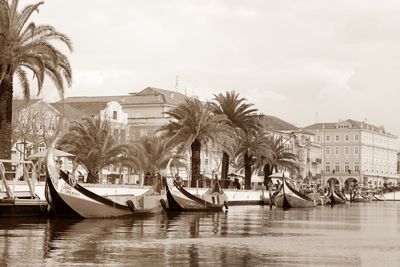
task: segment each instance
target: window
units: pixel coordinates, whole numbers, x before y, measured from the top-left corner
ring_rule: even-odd
[[[46,146],[45,143],[41,143],[38,148],[38,152],[41,152],[46,150]]]
[[[354,154],[359,154],[359,147],[354,147]]]
[[[317,137],[317,142],[321,142],[321,136],[319,134]]]
[[[349,141],[349,135],[345,135],[345,141]]]
[[[329,173],[330,171],[330,163],[328,162],[326,162],[326,166],[325,167],[326,173]]]
[[[340,141],[340,136],[338,135],[335,136],[335,140],[336,142]]]
[[[117,120],[118,116],[118,112],[117,111],[113,111],[113,113],[112,118],[116,120]]]
[[[146,136],[147,134],[147,129],[141,129],[139,130],[140,132],[139,133],[140,137]]]
[[[345,148],[344,154],[349,154],[349,149],[350,148],[346,147]]]
[[[330,141],[330,136],[328,134],[326,137],[326,141]]]
[[[354,169],[356,173],[357,171],[357,174],[360,170],[359,167],[359,163],[357,162],[355,163],[354,164]]]
[[[336,162],[335,165],[335,171],[337,174],[340,170],[340,166],[338,162]]]
[[[354,136],[354,141],[357,142],[359,141],[359,136],[357,135]]]
[[[346,172],[350,173],[350,169],[349,162],[345,162],[345,172]]]
[[[209,162],[208,158],[205,158],[205,166],[208,166]]]
[[[335,149],[335,153],[336,155],[340,154],[340,147],[336,147]]]
[[[325,151],[326,155],[329,155],[330,153],[330,148],[328,147],[326,147]]]

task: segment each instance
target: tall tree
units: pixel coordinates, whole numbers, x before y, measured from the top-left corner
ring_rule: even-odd
[[[31,16],[39,7],[43,2],[25,6],[22,10],[18,10],[18,0],[0,0],[0,141],[0,158],[10,158],[11,150],[11,144],[12,104],[14,85],[14,75],[18,78],[23,90],[23,95],[28,100],[30,96],[30,85],[28,77],[29,72],[33,73],[33,77],[37,80],[38,95],[41,91],[45,76],[47,76],[52,80],[56,87],[62,99],[64,94],[65,80],[70,87],[71,83],[71,68],[67,57],[50,42],[54,40],[60,41],[67,46],[70,51],[72,51],[72,45],[70,39],[65,35],[56,31],[51,25],[37,25],[32,22],[28,23]]]
[[[146,177],[154,177],[157,170],[161,170],[165,169],[170,159],[172,159],[171,166],[179,168],[186,168],[185,160],[183,155],[176,153],[164,137],[154,136],[146,136],[139,139],[134,143],[132,147],[133,153],[140,157],[140,162],[138,168],[143,171]]]
[[[217,95],[214,95],[214,102],[212,102],[213,112],[216,114],[222,114],[226,115],[228,120],[228,124],[236,130],[240,129],[241,130],[247,133],[258,130],[261,126],[255,114],[257,111],[257,109],[251,108],[254,104],[245,103],[246,99],[244,98],[240,98],[238,93],[231,91],[224,94],[221,93]],[[226,180],[228,174],[230,157],[228,152],[223,150],[222,163],[221,178]]]
[[[212,107],[210,103],[203,104],[199,99],[186,99],[184,103],[164,113],[170,116],[172,120],[168,124],[161,127],[159,131],[163,133],[169,140],[172,145],[178,147],[179,151],[184,151],[190,148],[191,154],[191,186],[196,186],[196,182],[200,177],[200,153],[203,145],[215,145],[220,144],[222,136],[232,136],[232,129],[225,123],[227,119],[225,115],[215,115],[212,111]]]
[[[286,146],[286,142],[281,136],[277,137],[273,135],[267,136],[269,145],[271,152],[271,157],[260,157],[256,164],[256,168],[263,169],[264,175],[264,184],[267,185],[270,181],[269,176],[274,172],[278,172],[279,169],[285,169],[289,171],[299,171],[299,166],[297,162],[298,156],[292,153],[289,147]]]
[[[99,177],[103,168],[110,165],[125,166],[132,167],[132,163],[136,163],[136,166],[139,166],[138,159],[133,157],[131,153],[129,153],[131,148],[128,144],[117,144],[112,135],[112,128],[109,121],[100,119],[99,117],[83,117],[80,122],[72,122],[67,132],[62,136],[57,145],[62,149],[75,155],[75,161],[79,164],[84,165],[88,171],[88,183],[99,183]]]
[[[253,165],[259,157],[271,157],[271,150],[269,146],[269,141],[268,137],[263,131],[248,133],[240,130],[238,138],[238,145],[237,156],[238,165],[240,169],[244,169],[245,175],[245,189],[251,189],[251,178],[253,171],[252,167]]]

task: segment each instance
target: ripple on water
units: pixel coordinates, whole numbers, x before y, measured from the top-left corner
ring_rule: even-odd
[[[256,206],[230,207],[228,213],[190,213],[160,214],[144,218],[135,218],[87,220],[50,220],[14,219],[0,220],[0,265],[71,266],[99,265],[104,266],[143,266],[148,264],[154,266],[196,265],[217,266],[262,266],[269,265],[292,266],[396,266],[400,265],[399,253],[400,249],[400,202],[374,202],[367,204],[355,204],[330,207],[318,207],[314,209],[295,209],[284,211],[280,209]]]

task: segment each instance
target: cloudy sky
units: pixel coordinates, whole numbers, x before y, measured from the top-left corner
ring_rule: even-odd
[[[74,74],[74,85],[66,91],[66,96],[101,95],[119,95],[139,91],[148,86],[170,89],[175,89],[176,75],[179,75],[178,90],[210,100],[214,94],[228,90],[236,90],[263,113],[277,116],[298,126],[306,126],[315,122],[330,122],[350,118],[384,126],[389,131],[400,136],[400,15],[400,1],[347,0],[339,1],[306,0],[302,1],[281,0],[277,1],[259,0],[246,1],[230,0],[221,1],[201,0],[136,1],[132,0],[107,1],[103,0],[48,0],[32,18],[39,22],[53,25],[60,31],[70,36],[74,44],[74,51],[70,56]],[[51,100],[58,99],[54,89],[49,83],[44,90],[44,97]],[[23,0],[23,4],[35,1]]]

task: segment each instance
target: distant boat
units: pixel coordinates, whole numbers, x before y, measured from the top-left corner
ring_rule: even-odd
[[[329,191],[328,198],[331,205],[339,204],[343,204],[347,202],[346,197],[339,192],[332,186],[331,186]]]
[[[167,185],[167,202],[163,201],[162,202],[164,209],[170,211],[222,211],[224,207],[227,208],[227,198],[225,194],[216,181],[212,187],[205,193],[199,197],[190,193],[186,190],[174,179],[172,183],[173,185]]]
[[[287,182],[285,177],[282,177],[282,185],[279,192],[277,194],[274,198],[275,199],[275,203],[277,207],[286,208],[298,208],[315,207],[316,203],[312,199],[296,190]]]
[[[381,193],[373,193],[372,196],[372,201],[385,201],[385,198],[383,194]]]
[[[19,178],[21,178],[27,182],[30,191],[14,191],[7,182],[6,177],[6,171],[3,163],[10,164],[15,164],[15,162],[8,160],[0,160],[0,176],[2,187],[4,191],[0,191],[0,217],[14,217],[37,216],[46,216],[48,213],[48,205],[45,199],[42,199],[36,194],[35,189],[36,172],[35,167],[31,161],[18,161],[17,163],[16,169],[20,168],[21,171],[18,175],[16,170],[14,181]],[[22,177],[16,177],[20,175]]]
[[[369,202],[373,199],[372,198],[369,194],[365,194],[361,193],[358,189],[351,197],[351,202]]]
[[[75,216],[77,215],[84,218],[96,218],[111,217],[128,216],[158,212],[162,210],[160,200],[166,197],[163,195],[157,194],[151,189],[147,192],[141,195],[113,195],[101,196],[87,189],[68,177],[66,173],[58,169],[54,157],[54,149],[49,149],[46,160],[47,172],[47,186],[48,192],[46,195],[49,203],[56,216],[65,216],[69,214]]]

